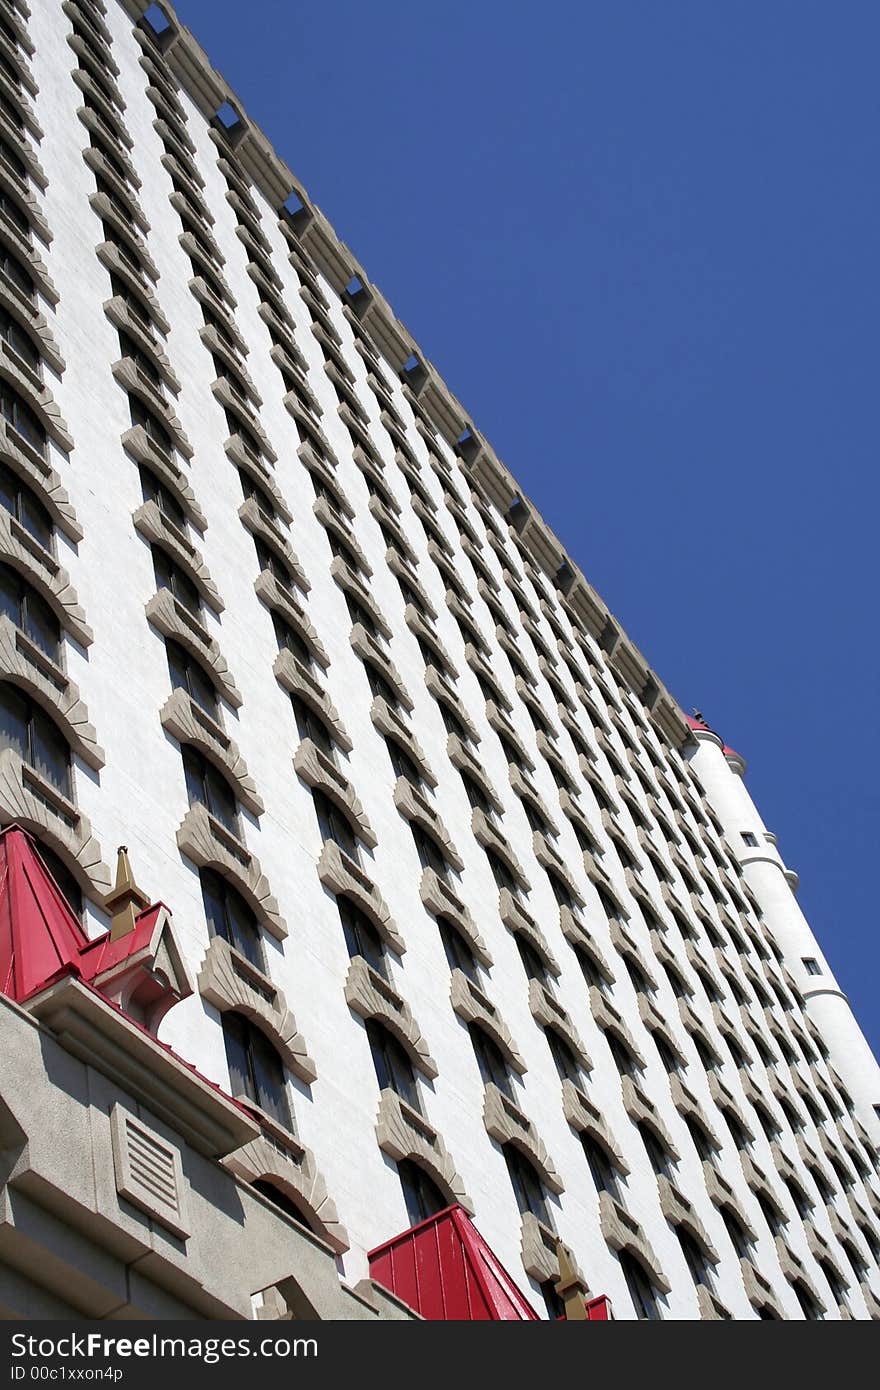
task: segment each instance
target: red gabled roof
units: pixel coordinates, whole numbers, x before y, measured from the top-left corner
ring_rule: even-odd
[[[81,974],[80,957],[89,940],[36,850],[31,836],[16,823],[0,833],[0,992],[20,1003],[61,974]]]
[[[83,978],[90,980],[139,952],[150,944],[154,928],[161,913],[166,910],[160,902],[147,908],[137,916],[133,930],[113,940],[106,934],[89,942],[82,952],[81,963]]]
[[[429,1320],[539,1320],[535,1312],[460,1205],[454,1204],[368,1253],[371,1277]]]

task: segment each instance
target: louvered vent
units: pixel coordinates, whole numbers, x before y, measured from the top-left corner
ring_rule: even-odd
[[[116,1104],[111,1114],[114,1166],[118,1193],[179,1236],[184,1237],[188,1234],[185,1207],[185,1186],[178,1150],[141,1121]]]

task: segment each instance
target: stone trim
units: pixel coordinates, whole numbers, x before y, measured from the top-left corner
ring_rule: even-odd
[[[104,313],[114,326],[122,329],[137,342],[139,347],[148,354],[165,383],[175,396],[180,394],[181,384],[172,367],[169,359],[164,349],[145,328],[139,316],[132,312],[129,303],[120,296],[114,296],[103,303]]]
[[[558,836],[558,827],[555,823],[540,793],[531,780],[516,764],[511,764],[509,768],[509,780],[511,788],[521,800],[531,800],[537,807],[549,826],[551,835]],[[580,896],[572,884],[573,894],[576,897]]]
[[[26,208],[29,222],[40,241],[47,246],[51,244],[54,235],[43,213],[39,202],[29,184],[23,184],[5,164],[0,170],[0,186],[7,192],[12,191],[17,199],[21,199]]]
[[[744,1212],[737,1194],[734,1189],[715,1165],[707,1160],[703,1160],[701,1165],[707,1194],[716,1207],[730,1209],[742,1226],[749,1240],[753,1243],[757,1238],[757,1234],[750,1220]]]
[[[499,914],[503,923],[514,935],[521,934],[539,955],[549,972],[555,977],[560,977],[561,969],[553,954],[539,925],[515,895],[508,888],[501,888],[499,892]]]
[[[414,787],[407,777],[402,776],[397,779],[394,790],[393,797],[395,807],[407,820],[421,827],[441,844],[444,855],[454,870],[460,873],[464,868],[464,863],[438,814],[418,788]]]
[[[699,1284],[696,1289],[698,1306],[701,1320],[732,1320],[732,1315],[723,1303],[703,1284]]]
[[[21,369],[15,357],[9,352],[4,342],[4,350],[0,356],[0,376],[12,385],[34,411],[47,434],[65,454],[72,453],[74,443],[50,390],[44,383],[37,386],[32,374]]]
[[[711,1145],[717,1152],[722,1148],[713,1127],[710,1123],[704,1110],[697,1098],[681,1079],[677,1073],[671,1073],[669,1077],[670,1093],[674,1105],[683,1116],[691,1117],[699,1123],[700,1127],[704,1130]]]
[[[389,736],[400,742],[416,764],[425,782],[432,788],[437,786],[437,779],[426,760],[423,750],[407,724],[381,696],[375,696],[372,702],[370,710],[371,721],[378,732],[385,736]]]
[[[657,1176],[661,1210],[668,1223],[674,1227],[682,1227],[688,1231],[701,1247],[708,1261],[714,1265],[718,1264],[720,1257],[711,1242],[703,1224],[693,1206],[674,1184],[665,1175],[661,1174]]]
[[[4,679],[22,688],[53,717],[62,729],[73,752],[97,772],[105,765],[105,759],[78,688],[56,664],[22,631],[5,615],[0,615],[0,667]]]
[[[0,284],[0,302],[15,317],[21,315],[23,324],[35,339],[41,355],[60,377],[67,366],[56,344],[47,320],[32,301],[10,282],[3,280]],[[54,288],[42,269],[43,263],[29,244],[14,242],[16,254],[30,264],[31,270],[40,270],[34,277],[45,297],[53,303]],[[6,234],[6,226],[0,217],[0,239],[8,244],[13,242],[11,235]]]
[[[281,990],[222,937],[213,936],[202,961],[197,983],[200,996],[220,1012],[234,1011],[245,1015],[273,1042],[286,1067],[309,1086],[316,1080],[317,1072]]]
[[[193,525],[201,534],[207,530],[207,521],[197,502],[193,491],[185,474],[178,466],[174,457],[152,441],[142,426],[138,425],[124,432],[119,439],[123,447],[137,462],[146,465],[172,491]],[[106,301],[110,305],[116,301]]]
[[[752,1261],[746,1258],[741,1258],[739,1262],[743,1284],[748,1300],[756,1309],[765,1306],[770,1307],[779,1319],[783,1319],[783,1314],[773,1286],[757,1268]]]
[[[310,1150],[287,1134],[282,1141],[266,1129],[260,1136],[228,1156],[222,1163],[237,1175],[250,1183],[267,1178],[282,1191],[287,1192],[295,1203],[303,1208],[317,1228],[321,1239],[325,1240],[337,1254],[350,1248],[349,1236],[339,1217],[335,1204],[330,1197],[325,1181]]]
[[[610,898],[616,909],[619,916],[625,921],[629,920],[631,914],[609,876],[593,856],[585,854],[584,859],[585,870],[588,878],[596,889],[600,890]],[[603,817],[605,813],[603,809]]]
[[[825,1302],[820,1296],[814,1282],[781,1235],[775,1235],[774,1242],[781,1271],[788,1282],[792,1284],[799,1282],[804,1286],[814,1300],[821,1311],[825,1310],[826,1306]]]
[[[625,1020],[605,994],[594,985],[589,988],[589,999],[592,1016],[598,1027],[604,1032],[610,1032],[619,1038],[632,1054],[640,1070],[644,1070],[646,1064],[642,1053],[635,1041]]]
[[[0,419],[0,458],[32,488],[50,513],[53,521],[72,542],[77,543],[83,539],[83,532],[67,492],[62,485],[60,476],[36,450],[18,445],[15,431],[7,426],[5,419]]]
[[[521,1217],[521,1255],[523,1266],[527,1274],[538,1282],[559,1281],[558,1238],[555,1231],[541,1223],[532,1212],[524,1212]]]
[[[259,420],[252,410],[250,403],[239,397],[225,377],[219,377],[212,382],[210,388],[213,395],[220,407],[231,412],[236,418],[242,421],[249,432],[258,440],[267,459],[273,464],[277,462],[278,456]]]
[[[492,700],[487,700],[485,708],[487,720],[496,733],[504,737],[515,749],[521,762],[525,765],[527,771],[533,774],[536,765],[511,722],[497,704]]]
[[[159,633],[178,642],[212,671],[222,689],[223,696],[232,707],[239,708],[244,701],[236,687],[217,643],[199,621],[175,599],[171,591],[162,587],[145,606],[146,617]]]
[[[530,979],[528,992],[529,1008],[537,1023],[543,1028],[551,1027],[560,1032],[574,1052],[583,1069],[588,1072],[592,1070],[593,1064],[567,1012],[551,993],[539,980]]]
[[[481,762],[457,734],[450,733],[447,738],[446,751],[451,763],[457,770],[466,772],[479,786],[497,814],[503,814],[504,807],[487,777]]]
[[[528,1068],[517,1050],[509,1031],[495,1007],[479,987],[459,969],[453,969],[451,973],[450,998],[453,1010],[464,1022],[477,1024],[489,1035],[504,1054],[512,1068],[521,1076]]]
[[[313,514],[324,529],[333,535],[352,551],[358,562],[362,574],[368,578],[372,576],[373,569],[368,560],[365,553],[350,526],[337,515],[325,496],[319,495],[315,500],[312,507]]]
[[[425,868],[422,873],[419,890],[421,901],[428,911],[437,917],[448,917],[462,932],[480,962],[487,967],[491,967],[493,961],[484,940],[480,934],[468,909],[451,887],[432,868]]]
[[[178,829],[176,838],[179,850],[198,868],[210,866],[232,882],[246,900],[265,929],[279,941],[287,937],[287,926],[280,913],[277,901],[272,895],[258,860],[246,847],[210,816],[202,805],[194,805],[189,810]]]
[[[474,1211],[473,1204],[465,1191],[452,1159],[436,1129],[420,1114],[416,1113],[390,1089],[381,1091],[376,1127],[376,1137],[380,1148],[397,1162],[408,1159],[418,1162],[441,1187],[451,1194],[452,1200],[459,1202],[471,1216]]]
[[[509,842],[499,829],[479,806],[472,809],[471,829],[479,844],[497,854],[512,875],[523,892],[528,893],[531,887],[530,883]]]
[[[634,1123],[644,1123],[657,1134],[674,1162],[678,1162],[680,1155],[670,1135],[662,1118],[651,1100],[641,1087],[630,1076],[624,1075],[620,1078],[624,1108]]]
[[[687,1066],[687,1058],[676,1038],[669,1028],[667,1020],[660,1013],[651,1000],[650,996],[641,991],[637,991],[637,1003],[640,1020],[648,1031],[656,1034],[660,1034],[663,1040],[677,1058],[682,1067]]]
[[[154,291],[141,280],[131,269],[121,255],[116,245],[111,242],[102,242],[96,246],[96,254],[99,260],[105,267],[124,282],[126,286],[144,298],[149,306],[150,313],[159,328],[167,335],[170,331],[170,324],[163,312]]]
[[[282,647],[273,665],[273,672],[280,685],[291,694],[295,694],[318,713],[331,727],[335,741],[344,753],[350,752],[353,745],[328,694],[312,673],[288,648]]]
[[[351,960],[344,987],[345,998],[350,1008],[363,1019],[379,1019],[400,1042],[416,1067],[429,1078],[435,1078],[440,1072],[407,1003],[388,981],[372,968],[364,958],[355,955]]]
[[[352,785],[342,770],[309,738],[303,738],[294,755],[293,764],[295,772],[310,787],[320,790],[353,821],[360,840],[370,848],[374,848],[378,842]]]
[[[595,939],[579,916],[563,905],[560,909],[560,928],[571,945],[582,948],[588,951],[600,970],[607,983],[613,984],[616,977],[614,972],[608,964]]]
[[[274,610],[300,633],[319,665],[325,670],[330,664],[330,659],[296,592],[282,583],[270,569],[260,571],[254,583],[254,591],[267,607]],[[310,588],[306,580],[305,588]]]
[[[93,836],[88,819],[31,768],[11,749],[0,749],[0,815],[5,823],[16,821],[45,841],[56,852],[91,898],[101,901],[112,885],[110,870],[102,861],[100,844]]]
[[[446,648],[432,627],[414,605],[407,603],[404,612],[404,619],[408,628],[415,637],[425,643],[436,657],[442,668],[444,676],[449,680],[458,680],[459,673]]]
[[[152,381],[141,373],[132,358],[124,357],[111,365],[111,371],[116,381],[126,392],[133,393],[142,399],[150,409],[160,417],[164,425],[172,435],[179,451],[189,461],[192,457],[194,451],[173,408]]]
[[[202,558],[201,554],[179,527],[165,516],[155,502],[151,500],[144,503],[132,513],[132,520],[136,530],[151,544],[155,543],[170,554],[171,558],[184,570],[198,589],[204,601],[212,611],[218,614],[224,610],[225,606]]]
[[[4,509],[0,509],[0,557],[23,575],[52,607],[66,631],[84,647],[91,645],[94,635],[87,624],[66,570],[61,567],[50,552],[44,549],[16,519]]]
[[[370,920],[396,954],[402,954],[406,947],[387,906],[377,888],[357,863],[332,840],[326,840],[317,864],[318,875],[323,885],[335,894],[351,898]]]
[[[570,871],[559,853],[548,837],[543,832],[535,830],[532,836],[532,844],[534,855],[543,868],[556,872],[566,885],[577,907],[583,907],[585,900]]]
[[[656,980],[647,961],[647,951],[640,947],[624,923],[614,918],[609,924],[609,931],[611,942],[618,954],[629,959],[641,969],[652,988],[656,991]]]
[[[330,567],[330,574],[340,588],[354,596],[358,602],[370,615],[379,632],[389,641],[392,636],[392,631],[372,595],[361,579],[339,555],[332,559]]]
[[[414,705],[401,677],[386,651],[366,628],[360,623],[354,623],[350,635],[350,645],[357,655],[375,665],[394,690],[407,712],[412,712]]]
[[[616,1171],[624,1177],[630,1172],[630,1167],[618,1145],[603,1114],[589,1099],[581,1089],[568,1079],[562,1082],[563,1112],[568,1123],[579,1134],[586,1134],[592,1137],[608,1151]]]
[[[598,1193],[600,1225],[605,1242],[616,1251],[625,1250],[641,1261],[649,1272],[655,1288],[662,1294],[667,1295],[671,1290],[671,1285],[665,1275],[639,1223],[608,1192],[602,1191]]]
[[[159,717],[164,729],[181,743],[196,747],[229,778],[234,785],[238,800],[254,815],[259,817],[265,808],[236,743],[229,738],[222,726],[197,705],[183,688],[178,688],[173,691],[160,712]]]
[[[564,1184],[556,1172],[551,1159],[533,1124],[514,1102],[504,1095],[498,1087],[490,1082],[485,1085],[483,1117],[486,1130],[490,1137],[501,1145],[510,1143],[521,1151],[531,1161],[547,1187],[557,1195],[564,1191]]]

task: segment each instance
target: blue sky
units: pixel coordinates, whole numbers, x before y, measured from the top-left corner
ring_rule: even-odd
[[[840,8],[803,0],[730,5],[702,0],[557,0],[549,5],[447,0],[442,5],[338,0],[307,6],[283,0],[180,0],[179,13],[345,240],[682,705],[696,707],[749,762],[748,785],[788,864],[801,874],[799,898],[876,1051],[880,1048],[879,957],[874,880],[880,759],[870,720],[879,687],[876,605],[880,167],[880,7],[855,0]]]

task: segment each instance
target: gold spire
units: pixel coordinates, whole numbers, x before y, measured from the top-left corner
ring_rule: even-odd
[[[127,846],[119,846],[118,851],[116,881],[113,890],[105,897],[104,906],[111,913],[110,941],[115,940],[129,933],[134,929],[136,916],[149,904],[149,900],[135,883],[128,856]]]
[[[588,1294],[588,1288],[578,1270],[569,1250],[560,1239],[557,1243],[557,1256],[560,1277],[554,1286],[564,1305],[566,1320],[588,1320],[586,1305]]]

